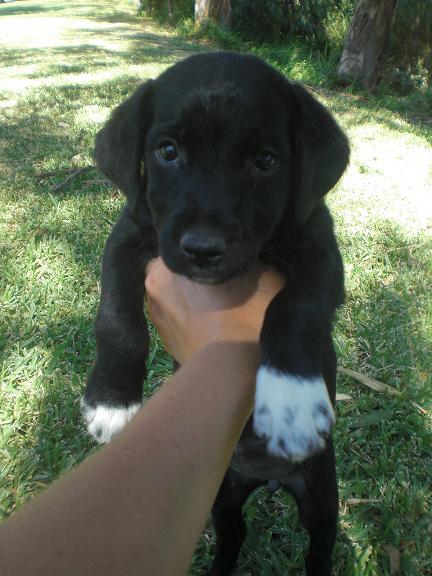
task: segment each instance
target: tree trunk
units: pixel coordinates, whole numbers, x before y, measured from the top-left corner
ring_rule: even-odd
[[[375,89],[381,78],[386,58],[390,35],[396,12],[398,0],[359,0],[347,36],[337,72],[339,77],[358,81],[371,90]]]
[[[167,4],[168,10],[168,20],[171,25],[174,25],[174,0],[168,0]]]
[[[230,0],[195,0],[195,22],[198,24],[202,23],[206,20],[212,20],[229,28],[231,21],[231,5]]]

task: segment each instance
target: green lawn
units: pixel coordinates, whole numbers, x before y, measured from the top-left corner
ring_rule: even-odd
[[[124,201],[113,187],[91,181],[102,177],[93,169],[86,170],[57,192],[54,187],[68,176],[58,170],[91,164],[92,141],[111,108],[132,91],[142,79],[158,75],[167,65],[201,48],[154,24],[134,16],[134,4],[121,0],[117,3],[49,0],[39,3],[28,0],[0,5],[0,108],[0,515],[7,515],[59,475],[82,460],[94,447],[85,434],[79,417],[79,399],[94,352],[92,326],[98,299],[100,261],[103,244]],[[402,393],[395,397],[373,391],[346,376],[339,375],[338,391],[351,397],[339,402],[336,435],[340,492],[340,529],[335,554],[336,576],[390,575],[389,551],[399,550],[401,573],[408,576],[432,575],[432,525],[431,502],[432,454],[431,430],[432,270],[432,125],[424,108],[414,111],[391,99],[361,99],[335,92],[320,96],[348,131],[352,145],[352,162],[344,178],[329,199],[346,265],[347,303],[339,315],[335,333],[340,365],[385,382]],[[254,526],[244,546],[237,568],[237,575],[268,576],[300,573],[307,537],[297,523],[295,507],[290,497],[281,493],[270,495],[263,490],[256,492],[246,508],[247,522]],[[145,386],[148,395],[170,371],[170,360],[156,342],[150,360],[150,377]],[[210,522],[198,548],[191,574],[201,574],[215,548]],[[299,79],[309,80],[301,65],[294,68]],[[54,176],[43,176],[46,171],[58,171]]]

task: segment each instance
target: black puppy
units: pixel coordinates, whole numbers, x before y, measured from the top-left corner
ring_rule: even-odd
[[[333,447],[330,434],[334,419],[336,361],[331,336],[333,312],[343,302],[343,268],[330,217],[322,199],[341,177],[350,156],[347,140],[329,113],[304,88],[292,83],[256,57],[221,52],[193,56],[173,66],[154,81],[148,81],[116,109],[96,139],[95,158],[102,171],[125,193],[128,201],[107,242],[103,261],[101,302],[96,323],[97,356],[81,406],[90,433],[101,442],[109,441],[139,409],[146,370],[144,350],[148,349],[148,333],[143,313],[144,269],[147,261],[159,253],[169,268],[198,282],[220,283],[253,267],[260,260],[270,263],[286,274],[286,285],[268,306],[261,334],[262,363],[257,376],[256,404],[253,421],[248,423],[224,481],[213,511],[217,535],[216,557],[210,574],[223,576],[232,572],[245,532],[240,508],[252,490],[271,479],[285,486],[296,498],[301,519],[311,535],[307,575],[330,575],[331,555],[336,530],[337,492]]]

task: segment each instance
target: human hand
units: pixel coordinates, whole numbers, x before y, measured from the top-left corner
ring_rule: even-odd
[[[183,364],[196,352],[210,343],[237,341],[257,342],[268,304],[284,285],[283,276],[274,270],[260,265],[255,270],[218,285],[199,284],[170,271],[159,257],[148,264],[146,273],[147,307],[149,315],[159,332],[166,348],[179,363]]]

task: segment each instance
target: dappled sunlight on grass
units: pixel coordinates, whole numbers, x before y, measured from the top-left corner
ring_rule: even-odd
[[[128,66],[123,66],[121,71],[114,68],[108,70],[95,72],[75,74],[62,74],[61,76],[46,78],[42,75],[42,78],[33,79],[26,77],[21,77],[4,81],[3,86],[14,92],[23,92],[30,88],[37,88],[51,86],[84,85],[82,86],[105,82],[126,76],[137,76],[144,79],[154,77],[162,70],[159,64],[150,65]]]
[[[359,233],[368,229],[375,220],[387,219],[402,227],[406,234],[415,236],[420,230],[432,235],[432,141],[432,129],[412,123],[409,117],[403,118],[400,114],[377,108],[347,96],[333,94],[327,98],[320,95],[320,100],[332,109],[349,136],[351,148],[350,165],[343,178],[334,191],[329,194],[328,202],[342,222],[349,223],[351,233]]]
[[[93,105],[88,105],[78,110],[75,116],[75,123],[80,126],[85,127],[89,124],[102,125],[104,121],[108,118],[110,112],[109,108],[105,106]]]
[[[394,130],[373,122],[368,122],[348,130],[352,146],[351,163],[338,191],[331,194],[329,198],[330,203],[346,221],[350,222],[352,233],[370,224],[370,220],[388,218],[414,233],[420,230],[430,229],[432,222],[432,148],[421,138],[406,132]],[[373,211],[371,214],[371,203],[373,203]]]
[[[89,7],[83,0],[63,5],[53,0],[49,0],[43,5],[21,2],[12,9],[11,5],[0,6],[0,47],[2,54],[0,73],[2,80],[2,92],[22,93],[31,88],[77,84],[86,85],[101,82],[123,76],[154,77],[168,65],[180,57],[186,56],[193,48],[183,49],[179,40],[174,41],[173,34],[162,28],[153,33],[150,27],[143,30],[142,19],[136,18],[134,5],[131,1],[129,12],[117,12],[111,3],[100,1]],[[9,97],[8,106],[13,105]]]

